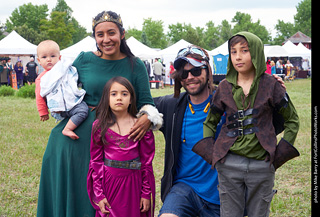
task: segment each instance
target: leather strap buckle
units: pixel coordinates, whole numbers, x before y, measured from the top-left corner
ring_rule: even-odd
[[[240,128],[238,130],[238,136],[242,136],[243,134],[243,130],[244,129]]]
[[[238,118],[240,119],[244,118],[245,114],[244,116],[244,111],[242,110],[238,110]]]

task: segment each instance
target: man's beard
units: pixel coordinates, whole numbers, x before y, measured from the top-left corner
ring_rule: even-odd
[[[205,83],[201,83],[199,88],[196,90],[192,92],[188,91],[188,89],[184,86],[183,86],[187,93],[192,96],[196,96],[201,94],[205,89],[206,88],[208,88],[208,80],[207,78]]]

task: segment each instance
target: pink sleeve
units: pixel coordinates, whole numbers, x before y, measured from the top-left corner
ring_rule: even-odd
[[[94,208],[100,210],[98,204],[102,199],[106,198],[103,192],[102,183],[103,176],[104,172],[104,147],[100,139],[99,138],[100,131],[98,131],[93,135],[92,133],[91,137],[90,152],[91,157],[89,165],[89,170],[87,178],[87,188],[90,200]],[[93,138],[97,139],[96,140],[96,143],[94,143]],[[96,122],[93,122],[93,127],[95,126]]]
[[[46,73],[44,71],[43,73],[39,75],[35,81],[36,88],[35,89],[36,103],[39,114],[40,117],[49,114],[48,109],[46,102],[46,99],[40,95],[40,89],[41,91],[40,85],[40,81],[41,77]]]
[[[140,142],[140,159],[141,163],[142,179],[142,192],[141,197],[142,197],[146,199],[151,199],[151,196],[154,197],[155,191],[155,181],[153,171],[152,162],[154,157],[155,151],[155,144],[153,132],[149,130]]]

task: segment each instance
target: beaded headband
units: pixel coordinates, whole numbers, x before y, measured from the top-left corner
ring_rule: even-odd
[[[103,15],[98,19],[100,20],[95,20],[93,17],[92,25],[93,31],[95,27],[95,26],[100,23],[105,22],[113,22],[119,24],[122,28],[123,26],[122,20],[119,14],[118,17],[119,18],[114,18],[114,17],[110,15],[108,11],[104,11]]]

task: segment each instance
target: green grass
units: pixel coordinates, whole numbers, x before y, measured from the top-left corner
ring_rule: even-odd
[[[9,96],[11,97],[0,97],[0,184],[0,216],[36,216],[36,209],[42,158],[50,132],[55,125],[53,118],[46,122],[40,122],[34,99],[27,99]],[[310,165],[311,159],[311,79],[304,79],[286,83],[287,90],[298,112],[300,119],[300,130],[295,145],[300,152],[301,156],[287,163],[277,170],[276,174],[275,187],[279,192],[274,196],[271,206],[271,216],[277,217],[280,216],[311,216],[311,169]],[[156,155],[153,163],[156,180],[157,193],[156,198],[156,215],[162,204],[160,198],[160,181],[163,174],[164,156],[164,139],[161,132],[155,132],[156,144]],[[168,87],[164,89],[152,89],[151,92],[154,97],[173,93],[173,88]]]

